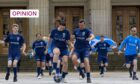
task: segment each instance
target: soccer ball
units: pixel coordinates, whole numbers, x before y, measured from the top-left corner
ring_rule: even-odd
[[[27,54],[28,57],[31,58],[35,55],[34,54],[32,51],[29,51]]]
[[[59,76],[54,76],[54,80],[56,83],[60,83],[61,81],[61,77]]]

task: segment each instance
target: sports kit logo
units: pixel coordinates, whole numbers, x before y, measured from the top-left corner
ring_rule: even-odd
[[[64,39],[66,35],[67,34],[63,33],[63,37]]]
[[[82,36],[85,36],[85,32],[82,32]]]
[[[21,40],[20,39],[20,37],[17,37],[17,41]]]

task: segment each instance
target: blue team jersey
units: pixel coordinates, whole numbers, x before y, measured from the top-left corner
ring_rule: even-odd
[[[94,34],[88,29],[85,29],[87,28],[80,30],[82,29],[78,28],[74,30],[73,35],[74,35],[76,40],[74,46],[76,49],[81,49],[90,48],[89,41],[86,39],[89,38],[90,34]]]
[[[140,53],[140,39],[137,37],[130,35],[129,36],[125,38],[119,47],[120,52],[124,46],[125,48],[125,53],[126,57],[128,55],[137,55],[135,54]],[[137,50],[137,48],[138,48],[138,49]]]
[[[11,52],[16,51],[14,52],[19,51],[20,51],[20,49],[24,43],[24,39],[22,35],[18,34],[9,34],[5,40],[6,43],[9,43],[9,52]]]
[[[32,48],[35,52],[37,55],[44,54],[44,53],[46,49],[47,43],[43,40],[35,40],[37,41],[33,42]]]
[[[95,46],[96,50],[97,48],[98,56],[107,56],[108,49],[110,46],[107,42],[103,41],[105,42],[98,42]]]
[[[68,30],[66,29],[65,29],[62,31],[58,31],[57,27],[56,29],[52,30],[50,37],[51,38],[53,42],[53,46],[56,47],[61,48],[59,49],[64,50],[68,48],[68,46],[66,45],[68,45],[67,42],[69,39],[70,41],[70,34]]]

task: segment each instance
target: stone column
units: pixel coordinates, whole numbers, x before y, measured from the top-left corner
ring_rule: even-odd
[[[39,18],[30,18],[29,21],[29,37],[30,45],[35,39],[35,34],[37,33],[41,33],[43,35],[48,35],[49,31],[48,32],[49,28],[49,0],[29,0],[29,9],[39,9]]]
[[[90,0],[90,4],[91,18],[91,25],[93,29],[95,35],[106,35],[110,37],[112,37],[112,29],[111,16],[112,18],[111,11],[112,11],[111,8],[112,10],[111,4],[111,0]]]

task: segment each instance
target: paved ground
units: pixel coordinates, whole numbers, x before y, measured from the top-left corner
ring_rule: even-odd
[[[140,84],[140,80],[136,81],[134,81],[130,78],[128,77],[128,73],[126,72],[107,72],[105,75],[105,77],[101,78],[98,73],[99,72],[95,72],[91,74],[92,76],[92,84]],[[42,79],[38,79],[34,76],[36,76],[36,73],[19,73],[18,75],[19,79],[18,77],[18,82],[14,83],[12,81],[13,74],[11,74],[10,79],[8,81],[4,80],[5,73],[0,73],[0,84],[55,84],[52,77],[54,76],[48,76],[48,73],[45,73],[45,75]],[[67,81],[68,83],[66,84],[84,84],[84,83],[86,84],[86,80],[84,79],[85,80],[80,80],[78,74],[76,73],[69,73],[69,75],[67,77]],[[140,72],[138,72],[138,77],[140,77]]]

